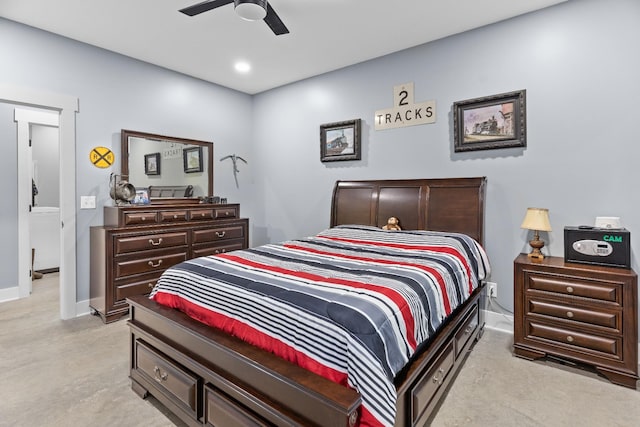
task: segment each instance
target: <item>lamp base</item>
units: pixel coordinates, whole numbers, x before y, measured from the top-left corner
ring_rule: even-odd
[[[545,245],[544,241],[540,240],[538,232],[539,231],[535,231],[533,240],[529,241],[530,246],[532,247],[532,251],[527,256],[532,259],[543,260],[544,256],[541,251],[542,247]]]

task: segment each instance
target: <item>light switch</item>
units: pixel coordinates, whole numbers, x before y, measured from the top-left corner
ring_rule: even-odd
[[[96,207],[96,197],[94,196],[81,196],[81,203],[80,208],[83,209],[95,209]]]

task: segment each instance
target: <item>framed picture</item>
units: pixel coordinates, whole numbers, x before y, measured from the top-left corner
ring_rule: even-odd
[[[335,161],[356,160],[361,160],[361,148],[360,133],[361,119],[357,119],[335,123],[325,124],[320,126],[320,140],[321,162]]]
[[[160,153],[154,153],[152,154],[147,154],[144,156],[145,166],[145,175],[160,175]]]
[[[454,151],[459,152],[490,149],[521,147],[526,147],[526,90],[520,90],[496,95],[456,102],[453,106],[454,128]]]
[[[203,172],[203,166],[202,147],[184,148],[183,152],[184,172],[186,173]]]

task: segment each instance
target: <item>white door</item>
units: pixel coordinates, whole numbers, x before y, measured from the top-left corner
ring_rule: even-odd
[[[18,130],[18,230],[18,251],[19,275],[18,279],[19,297],[23,298],[29,296],[32,290],[32,251],[30,221],[30,215],[32,210],[33,186],[33,180],[32,170],[33,158],[31,142],[31,124],[59,127],[59,113],[43,110],[37,110],[15,109],[14,115]],[[60,233],[60,227],[57,232]]]

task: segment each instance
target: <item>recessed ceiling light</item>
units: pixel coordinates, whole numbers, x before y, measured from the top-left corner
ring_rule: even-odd
[[[245,61],[240,61],[236,62],[234,67],[237,72],[242,73],[248,73],[251,69],[251,67],[249,63]]]

